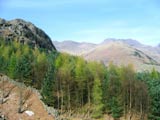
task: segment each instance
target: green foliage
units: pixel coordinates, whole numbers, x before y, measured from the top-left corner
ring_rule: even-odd
[[[121,106],[118,100],[120,100],[115,97],[112,97],[111,104],[111,114],[113,118],[120,118],[123,114],[123,109],[122,104]]]
[[[29,84],[31,82],[28,81],[29,77],[31,74],[31,68],[32,70],[31,65],[29,58],[28,57],[30,56],[22,55],[18,60],[16,66],[16,74],[18,79],[22,82]],[[27,81],[21,81],[21,79],[25,80]]]
[[[110,64],[108,68],[108,74],[106,74],[106,76],[104,80],[103,90],[104,96],[103,94],[105,108],[104,109],[106,113],[111,114],[113,118],[120,118],[122,115],[123,110],[122,101],[120,98],[122,97],[121,94],[122,96],[121,90],[122,92],[122,88],[120,80],[120,75],[118,69],[115,65],[111,64]]]
[[[2,73],[6,73],[6,68],[8,63],[6,61],[3,56],[0,56],[0,72]]]
[[[160,96],[160,85],[159,87],[160,83],[160,80],[159,79],[157,80],[152,80],[150,85],[149,88],[149,93],[151,97],[151,106],[150,110],[151,110],[149,115],[149,119],[154,120],[160,120],[160,113],[159,115],[160,111],[160,98],[159,100]]]
[[[54,91],[54,81],[55,83],[54,74],[54,69],[51,65],[51,68],[50,66],[46,74],[43,82],[42,89],[41,93],[43,98],[42,99],[46,105],[47,104],[49,106],[53,106],[54,104],[54,97],[53,93],[54,95],[53,89]]]
[[[10,58],[8,69],[8,73],[11,78],[16,78],[17,74],[16,73],[17,62],[17,58],[16,58],[15,54],[12,54]]]
[[[94,81],[93,92],[93,96],[92,94],[93,100],[93,113],[92,117],[95,118],[101,118],[103,114],[103,108],[104,106],[102,102],[102,94],[101,83],[99,79],[97,77]]]
[[[38,50],[40,49],[31,49],[29,46],[25,45],[21,45],[20,43],[14,42],[9,42],[9,43],[0,38],[0,72],[8,75],[12,78],[17,79],[19,79],[19,81],[22,81],[22,78],[25,84],[34,86],[35,87],[40,89],[41,88],[41,84],[42,82],[49,65],[48,60],[54,58],[52,61],[52,65],[53,63],[55,58],[52,56],[56,56],[56,53],[50,52],[52,53],[48,53]]]
[[[153,87],[150,94],[152,98],[151,100],[151,104],[152,108],[151,106],[151,112],[149,116],[149,119],[154,120],[160,120],[160,113],[159,115],[160,111],[160,98],[159,100],[160,96],[160,87],[156,85],[155,84],[154,89]],[[160,82],[159,83],[160,85]]]
[[[150,72],[135,73],[132,65],[118,67],[112,64],[107,67],[100,63],[94,62],[88,62],[83,59],[84,58],[72,56],[62,53],[58,53],[55,51],[47,52],[47,50],[32,49],[26,45],[22,45],[16,42],[7,42],[0,38],[0,72],[6,74],[12,78],[17,79],[21,82],[34,87],[40,90],[44,101],[48,106],[53,106],[57,109],[62,113],[67,112],[72,110],[79,114],[83,113],[87,116],[90,116],[94,118],[101,118],[104,113],[110,114],[113,118],[118,119],[122,116],[128,114],[133,114],[138,113],[142,120],[147,114],[150,120],[159,120],[160,118],[160,73],[154,69]]]
[[[155,69],[154,67],[151,72],[151,78],[154,79],[158,79],[159,78],[158,73]]]
[[[149,120],[160,120],[160,98],[159,100],[160,96],[160,80],[159,73],[153,69],[151,73],[147,72],[139,73],[137,75],[137,79],[138,77],[141,81],[145,82],[148,88],[148,92],[150,100],[149,109],[148,113],[150,114],[148,116]]]

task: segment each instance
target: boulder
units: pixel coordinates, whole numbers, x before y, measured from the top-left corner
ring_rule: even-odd
[[[31,117],[32,116],[34,115],[34,112],[32,111],[27,110],[29,111],[25,111],[26,114]]]

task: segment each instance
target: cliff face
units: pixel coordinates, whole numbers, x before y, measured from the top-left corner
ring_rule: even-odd
[[[32,47],[42,48],[45,49],[52,50],[56,50],[56,49],[48,35],[43,31],[42,30],[31,23],[29,22],[27,22],[21,19],[17,19],[9,21],[4,20],[6,19],[1,19],[0,17],[0,37],[2,37],[7,41],[14,41],[19,42],[23,44],[27,44]]]

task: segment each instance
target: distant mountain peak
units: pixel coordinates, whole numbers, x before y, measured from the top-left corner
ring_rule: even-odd
[[[48,35],[42,30],[30,22],[28,22],[22,19],[16,19],[8,21],[4,19],[0,18],[0,36],[2,37],[7,41],[14,41],[19,42],[23,44],[27,44],[32,47],[35,47],[42,48],[50,50],[54,50],[56,49]]]
[[[65,40],[60,43],[64,43],[65,45],[65,43],[70,44],[80,44],[78,42],[70,40]]]
[[[136,70],[141,71],[146,70],[150,70],[150,68],[155,67],[159,72],[160,70],[160,63],[158,62],[160,59],[160,51],[159,47],[154,48],[154,47],[141,44],[141,43],[136,40],[132,39],[119,39],[109,38],[107,39],[106,39],[101,43],[100,44],[84,43],[75,42],[77,44],[73,44],[74,42],[60,42],[54,43],[58,50],[62,52],[66,52],[73,55],[78,55],[83,57],[87,60],[99,61],[103,61],[103,63],[107,65],[110,61],[111,61],[118,65],[124,64],[125,65],[133,63],[136,69]]]
[[[86,52],[86,51],[91,50],[97,45],[95,44],[84,42],[77,42],[69,40],[66,40],[61,42],[55,41],[52,42],[55,44],[55,45],[58,51],[65,52],[69,53],[73,55],[81,55]]]
[[[142,44],[136,40],[132,39],[120,39],[112,38],[108,38],[106,39],[101,43],[104,44],[112,42],[122,42],[131,46],[141,46]]]

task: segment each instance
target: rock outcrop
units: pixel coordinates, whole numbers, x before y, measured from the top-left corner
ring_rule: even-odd
[[[17,19],[9,21],[4,20],[6,19],[1,19],[0,17],[0,37],[4,38],[7,41],[14,41],[19,42],[23,44],[27,44],[33,48],[35,47],[45,49],[52,50],[56,50],[56,49],[48,35],[43,31],[37,27],[33,24],[29,22],[27,22],[21,19]]]

